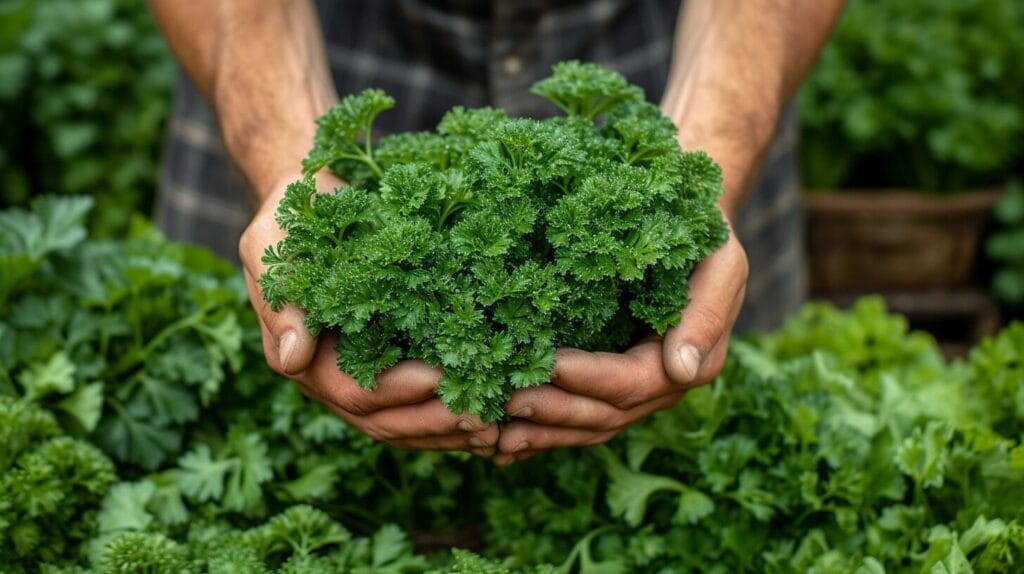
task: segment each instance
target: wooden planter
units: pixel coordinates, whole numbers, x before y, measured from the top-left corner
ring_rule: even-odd
[[[955,288],[968,284],[978,250],[981,234],[1002,189],[965,192],[949,196],[939,196],[907,190],[844,191],[804,194],[812,294],[854,293],[934,290]]]

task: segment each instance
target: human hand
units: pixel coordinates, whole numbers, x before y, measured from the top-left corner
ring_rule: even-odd
[[[551,384],[516,391],[505,408],[514,419],[501,431],[495,463],[503,466],[529,458],[547,449],[604,443],[631,424],[657,411],[675,406],[687,390],[712,381],[723,368],[731,332],[743,302],[748,271],[746,254],[735,235],[731,233],[728,241],[695,268],[690,281],[690,303],[682,312],[680,324],[661,337],[649,337],[621,354],[583,351],[569,348],[559,349]]]
[[[497,425],[483,423],[478,416],[452,414],[437,396],[437,386],[441,372],[421,361],[403,361],[377,376],[378,389],[371,391],[363,390],[355,380],[339,370],[336,361],[337,334],[325,333],[318,338],[311,336],[304,325],[305,312],[289,304],[277,312],[273,311],[262,295],[259,279],[267,267],[261,262],[266,247],[280,241],[285,235],[273,217],[288,183],[302,178],[296,174],[280,180],[266,198],[242,236],[239,249],[250,300],[259,319],[264,352],[268,363],[273,370],[295,381],[306,396],[324,404],[348,423],[370,437],[399,448],[426,450],[467,450],[481,456],[493,455],[498,437]],[[322,191],[343,185],[342,181],[323,171],[318,177],[318,188]]]

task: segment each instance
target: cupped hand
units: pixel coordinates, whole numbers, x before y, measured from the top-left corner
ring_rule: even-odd
[[[326,333],[317,338],[310,335],[304,324],[304,312],[291,305],[274,312],[262,295],[259,279],[265,270],[262,258],[267,246],[279,242],[285,235],[273,217],[287,184],[302,177],[298,174],[280,181],[264,201],[240,240],[239,250],[250,299],[259,319],[265,356],[271,369],[297,382],[307,397],[322,403],[350,424],[370,437],[399,448],[425,450],[467,450],[481,456],[489,456],[494,453],[498,435],[497,425],[483,423],[477,416],[452,414],[437,397],[437,387],[441,372],[421,361],[409,360],[400,363],[377,376],[378,389],[371,391],[363,390],[355,380],[338,369],[336,361],[337,335]],[[322,192],[344,184],[339,179],[325,172],[318,175],[318,187]]]
[[[495,463],[502,466],[523,460],[548,449],[598,444],[606,441],[631,424],[657,411],[675,406],[688,390],[713,380],[723,368],[731,332],[743,302],[748,271],[746,254],[735,235],[731,233],[729,240],[695,268],[690,280],[690,303],[682,312],[680,324],[661,337],[648,337],[621,354],[583,351],[569,348],[559,349],[551,383],[517,391],[505,406],[512,420],[501,432]]]

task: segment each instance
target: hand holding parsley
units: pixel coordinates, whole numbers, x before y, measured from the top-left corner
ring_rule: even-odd
[[[313,337],[304,326],[305,312],[290,304],[272,310],[264,298],[258,279],[267,270],[259,260],[263,250],[285,236],[273,217],[274,209],[281,201],[285,187],[284,183],[265,202],[245,232],[240,243],[240,253],[249,294],[259,320],[265,357],[273,370],[295,381],[306,396],[325,405],[347,422],[371,437],[396,447],[421,450],[467,450],[479,455],[490,456],[499,435],[496,425],[483,423],[478,416],[453,414],[437,399],[437,387],[440,371],[421,361],[403,361],[377,376],[379,387],[375,393],[364,392],[354,379],[337,369],[337,334],[322,333],[320,337]],[[322,190],[343,186],[342,181],[327,172],[320,174],[318,185]]]
[[[721,170],[705,153],[681,153],[674,124],[619,75],[592,65],[573,62],[556,65],[553,75],[533,88],[569,115],[546,120],[512,119],[496,109],[452,109],[433,133],[404,133],[382,139],[374,146],[369,135],[374,117],[395,102],[377,89],[347,98],[320,119],[314,148],[304,163],[306,178],[289,186],[277,210],[277,221],[288,235],[263,255],[267,270],[259,282],[274,311],[290,303],[307,311],[306,325],[314,336],[324,330],[338,333],[337,365],[367,389],[382,387],[379,374],[402,359],[415,358],[444,370],[437,389],[441,400],[452,412],[476,414],[487,422],[501,420],[512,391],[550,382],[558,346],[617,352],[650,331],[663,334],[680,320],[689,274],[728,237],[728,228],[714,202],[721,192]],[[319,194],[313,175],[327,166],[351,186]]]
[[[592,445],[606,442],[629,426],[657,411],[674,407],[690,389],[711,382],[723,368],[732,330],[743,301],[748,270],[746,255],[736,236],[732,233],[726,243],[698,265],[690,279],[690,304],[683,310],[680,324],[669,329],[663,337],[649,336],[621,354],[584,351],[566,348],[559,350],[551,384],[516,391],[506,407],[513,421],[502,429],[495,462],[502,466],[527,459],[547,449]]]

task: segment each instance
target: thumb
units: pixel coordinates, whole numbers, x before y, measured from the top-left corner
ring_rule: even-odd
[[[748,271],[748,264],[744,250],[733,234],[730,239],[719,249],[697,266],[690,278],[690,304],[682,311],[680,325],[667,331],[663,344],[663,365],[670,379],[675,383],[690,386],[702,384],[714,378],[721,369],[731,332],[743,302]]]
[[[285,375],[296,375],[307,369],[312,362],[316,349],[316,339],[310,335],[304,323],[305,313],[292,305],[288,305],[277,312],[271,311],[268,306],[265,314],[261,316],[261,321],[270,337],[272,342],[276,342],[277,364],[277,369]]]
[[[267,361],[274,370],[286,376],[293,376],[307,369],[312,361],[316,351],[316,338],[311,335],[305,325],[305,312],[292,305],[287,305],[275,312],[264,298],[259,280],[267,268],[262,262],[262,256],[267,246],[280,240],[284,235],[271,215],[262,210],[255,217],[243,234],[239,244],[239,254],[242,263],[250,301],[259,319],[263,337],[263,346]]]
[[[713,310],[692,303],[683,313],[680,325],[666,332],[663,344],[663,364],[669,379],[675,383],[687,386],[700,384],[706,373],[705,364],[717,348],[720,341],[728,338],[724,319]]]

